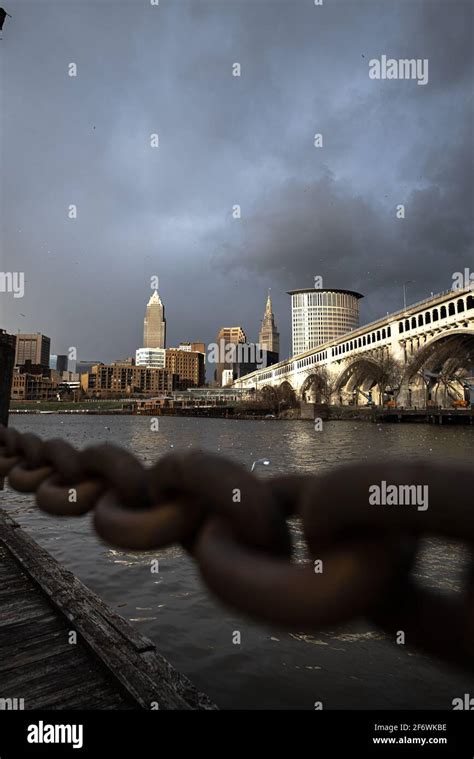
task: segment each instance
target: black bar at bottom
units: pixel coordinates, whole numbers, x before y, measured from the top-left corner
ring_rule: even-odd
[[[224,756],[238,752],[242,759],[263,750],[267,758],[272,750],[280,753],[291,748],[291,754],[298,757],[308,755],[313,759],[344,756],[379,757],[455,757],[459,759],[474,759],[474,721],[471,711],[316,711],[312,712],[246,711],[173,712],[158,711],[145,712],[67,711],[18,711],[0,712],[0,759],[22,759],[28,757],[108,756],[112,758],[158,756],[173,750],[193,757],[212,748],[212,753]]]

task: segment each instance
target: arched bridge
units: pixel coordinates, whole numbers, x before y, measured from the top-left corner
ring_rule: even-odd
[[[300,401],[347,405],[381,404],[390,402],[406,406],[422,406],[429,405],[456,406],[474,402],[474,293],[472,287],[446,291],[362,327],[316,348],[267,368],[263,368],[239,379],[233,385],[239,388],[254,389],[281,407],[295,405]]]

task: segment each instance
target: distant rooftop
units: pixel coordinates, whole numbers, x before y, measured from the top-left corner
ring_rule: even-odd
[[[296,294],[311,292],[326,292],[347,294],[360,299],[364,297],[363,295],[355,291],[345,289],[333,288],[314,288],[304,288],[295,290],[287,291],[287,294],[291,295]]]

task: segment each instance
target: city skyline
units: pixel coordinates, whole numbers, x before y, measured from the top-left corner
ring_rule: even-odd
[[[159,275],[170,324],[169,344],[196,337],[210,343],[219,323],[260,323],[262,293],[271,286],[280,331],[282,355],[288,355],[290,342],[287,290],[310,285],[317,274],[326,286],[364,291],[361,322],[402,306],[405,281],[408,303],[449,287],[451,273],[467,266],[472,258],[472,195],[470,146],[472,51],[469,44],[468,5],[424,3],[326,3],[318,9],[308,2],[215,4],[206,2],[129,5],[131,13],[111,14],[109,3],[95,3],[85,15],[77,2],[28,4],[13,0],[9,7],[13,20],[2,44],[3,176],[6,188],[1,231],[2,269],[25,272],[25,297],[1,296],[2,323],[9,332],[42,330],[62,354],[73,344],[81,356],[96,356],[104,351],[103,333],[109,335],[104,360],[124,355],[140,343],[142,282]],[[369,60],[384,53],[430,60],[429,82],[372,80],[369,75]],[[121,330],[113,330],[126,304],[127,317]],[[396,218],[397,204],[405,204],[406,218]],[[159,134],[159,148],[150,147],[150,134]],[[240,61],[241,77],[232,76],[233,62]],[[77,63],[77,77],[68,76],[69,62]],[[316,132],[324,136],[323,148],[313,145]],[[77,205],[77,219],[67,217],[70,204]],[[180,293],[179,310],[171,302]]]
[[[207,352],[207,346],[217,344],[223,332],[240,329],[244,343],[259,344],[266,317],[270,314],[273,318],[273,329],[278,341],[279,332],[277,328],[271,297],[270,290],[268,290],[264,316],[260,321],[260,327],[253,330],[258,333],[258,337],[254,340],[248,335],[248,331],[241,326],[227,327],[220,327],[217,337],[207,343],[179,340],[175,346],[168,346],[174,350],[191,350],[191,345],[203,345]],[[474,291],[474,272],[467,268],[462,272],[456,272],[452,273],[451,285],[437,293],[432,292],[416,302],[406,304],[407,309],[434,296],[447,292],[461,290],[467,287]],[[291,331],[294,327],[294,308],[293,301],[296,293],[316,293],[321,292],[334,293],[349,292],[336,288],[302,288],[286,293],[289,297],[288,323]],[[121,357],[116,356],[108,359],[96,358],[92,363],[102,362],[106,364],[122,361],[126,358],[135,357],[136,352],[145,348],[156,348],[160,346],[145,346],[141,345],[132,349]],[[34,338],[38,336],[44,336],[55,349],[55,354],[52,347],[50,350],[50,356],[62,355],[53,345],[51,338],[40,329],[30,333],[19,332],[11,334]],[[380,313],[372,320],[368,321],[360,320],[359,327],[363,328],[380,319],[402,313],[404,308],[397,308],[392,312]],[[304,352],[311,348],[311,344],[303,346],[302,350],[295,353],[292,349],[285,355],[280,354],[279,360],[282,361]],[[77,362],[90,362],[90,358],[78,355]],[[337,332],[340,336],[349,335],[352,330],[344,331],[339,328]],[[148,300],[148,307],[151,302],[155,303],[154,295],[156,290]],[[359,293],[351,293],[361,299],[367,297]],[[164,311],[164,307],[158,295],[158,300]],[[352,329],[357,328],[355,321]],[[71,362],[75,360],[68,357]]]

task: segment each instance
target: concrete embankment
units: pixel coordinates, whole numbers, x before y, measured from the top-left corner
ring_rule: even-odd
[[[68,414],[162,416],[235,419],[244,420],[297,420],[314,422],[315,418],[325,421],[357,421],[381,423],[413,423],[474,425],[474,409],[409,408],[411,409],[371,407],[328,406],[324,404],[300,404],[294,408],[276,410],[259,404],[241,404],[207,407],[157,407],[136,411],[132,403],[114,406],[99,403],[89,404],[57,404],[33,404],[26,404],[10,410],[11,414]]]

